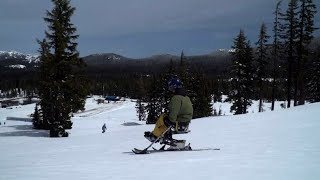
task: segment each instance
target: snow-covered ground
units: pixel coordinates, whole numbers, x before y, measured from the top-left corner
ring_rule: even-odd
[[[224,101],[228,98],[227,97],[226,95],[222,95],[222,102],[216,102],[211,104],[213,104],[212,108],[216,110],[216,111],[218,114],[220,110],[221,115],[233,115],[234,113],[235,112],[230,112],[230,109],[232,105],[231,102],[226,102]],[[256,100],[252,101],[252,105],[249,107],[248,108],[247,112],[250,113],[257,113],[259,109],[259,101],[254,101]],[[263,108],[262,108],[264,112],[269,111],[271,111],[271,102],[267,102],[263,101]],[[285,101],[275,101],[275,107],[274,107],[276,111],[279,110],[283,109],[281,106],[281,104],[285,104],[285,106],[287,102]],[[293,100],[292,103],[293,105]]]
[[[275,112],[251,113],[246,115],[211,117],[193,120],[190,126],[191,133],[184,135],[179,135],[175,138],[182,138],[190,142],[193,149],[202,148],[220,148],[220,151],[165,152],[142,155],[136,155],[130,152],[132,148],[145,148],[149,143],[143,136],[144,131],[151,130],[154,125],[147,125],[137,120],[134,102],[129,101],[98,105],[91,97],[86,103],[86,111],[75,115],[73,119],[74,124],[69,138],[48,138],[48,131],[33,130],[30,122],[7,120],[5,126],[0,125],[0,180],[36,180],[45,179],[78,180],[82,179],[89,180],[116,180],[121,179],[140,180],[144,179],[163,180],[175,179],[192,180],[196,179],[239,180],[320,180],[320,120],[318,116],[320,112],[320,104],[313,104],[287,109],[279,109]],[[34,104],[7,109],[0,109],[0,121],[8,117],[26,117],[34,111]],[[108,128],[106,133],[101,133],[101,127],[105,122]],[[135,126],[124,126],[131,122],[142,124]]]

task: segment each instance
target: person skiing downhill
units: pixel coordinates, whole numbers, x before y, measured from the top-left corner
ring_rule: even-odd
[[[153,142],[161,135],[170,127],[176,132],[183,132],[183,133],[187,132],[190,123],[193,116],[193,106],[190,99],[187,95],[186,91],[183,87],[183,84],[179,78],[176,76],[169,80],[168,85],[168,89],[172,94],[168,107],[168,114],[161,114],[156,123],[153,132],[146,131],[144,136],[150,141]],[[182,149],[185,145],[185,140],[176,140],[172,139],[172,133],[171,129],[165,133],[163,137],[160,141],[169,141],[170,145],[171,145],[170,149]],[[166,144],[166,142],[163,143]]]

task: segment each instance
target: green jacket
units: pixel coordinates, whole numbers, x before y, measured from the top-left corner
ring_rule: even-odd
[[[174,95],[171,99],[169,103],[168,110],[169,108],[169,120],[174,123],[178,121],[179,122],[190,122],[193,116],[193,107],[190,99],[188,96],[178,95]]]

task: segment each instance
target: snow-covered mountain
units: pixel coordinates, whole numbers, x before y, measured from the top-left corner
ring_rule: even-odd
[[[0,66],[2,66],[10,68],[14,68],[23,69],[27,67],[32,67],[39,62],[39,56],[37,55],[25,54],[15,51],[0,51]]]
[[[0,61],[6,59],[24,59],[26,62],[31,63],[35,63],[39,62],[39,55],[25,54],[15,51],[0,51]]]
[[[124,62],[128,60],[130,60],[131,59],[117,54],[111,53],[101,53],[99,54],[94,54],[87,56],[83,57],[84,60],[87,64],[92,65],[110,64],[112,64]]]
[[[0,109],[0,150],[0,180],[25,180],[60,179],[121,180],[125,179],[136,180],[148,179],[159,180],[173,180],[177,179],[190,180],[199,179],[207,180],[211,179],[228,180],[316,180],[320,179],[320,123],[318,115],[320,111],[320,104],[311,104],[282,110],[278,104],[275,112],[251,113],[246,115],[211,117],[192,120],[190,127],[191,133],[182,135],[173,135],[178,139],[185,139],[190,142],[193,149],[208,148],[220,148],[220,151],[198,151],[154,153],[143,155],[136,155],[131,152],[132,147],[143,148],[150,144],[143,136],[144,132],[152,130],[154,126],[139,122],[135,110],[135,103],[130,100],[106,104],[97,104],[93,98],[87,98],[86,111],[75,115],[73,119],[74,125],[69,138],[48,138],[48,131],[32,129],[32,122],[23,122],[25,118],[34,111],[35,104],[5,109]],[[108,127],[106,133],[101,133],[101,127],[105,122]],[[12,117],[7,120],[4,126],[3,122],[8,117]],[[155,145],[156,149],[161,146]]]

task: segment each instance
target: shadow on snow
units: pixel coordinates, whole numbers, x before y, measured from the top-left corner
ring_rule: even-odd
[[[13,131],[0,133],[0,137],[15,137],[19,136],[34,137],[49,137],[48,132],[47,130],[41,130],[33,129],[33,126],[31,125],[16,125],[12,126],[5,126],[9,128],[13,128],[17,131]]]

